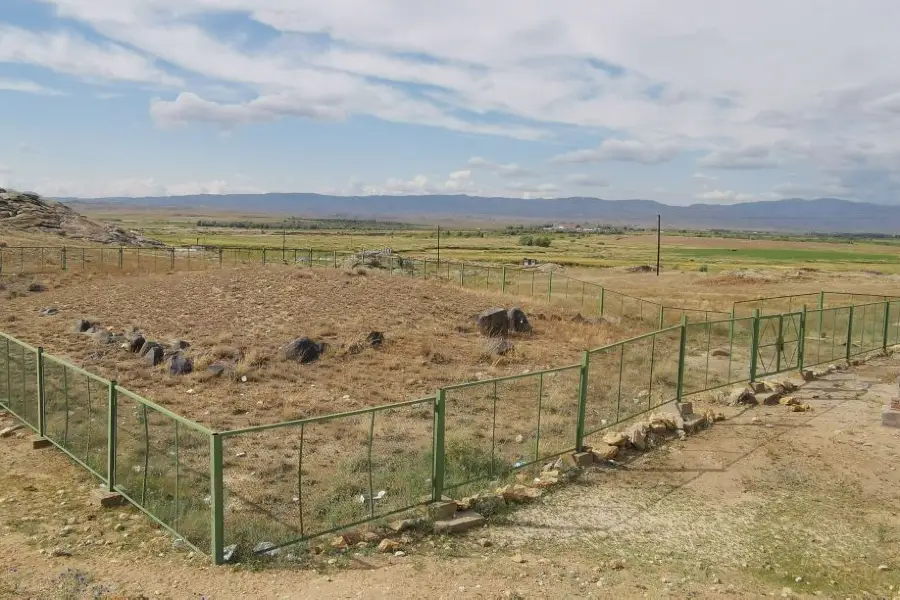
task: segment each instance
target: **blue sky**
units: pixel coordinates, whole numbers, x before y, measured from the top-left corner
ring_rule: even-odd
[[[571,0],[555,3],[531,0],[479,2],[256,0],[1,0],[0,5],[0,186],[35,190],[50,196],[166,195],[260,191],[310,191],[343,194],[461,193],[521,197],[595,196],[612,199],[642,197],[675,204],[715,203],[827,196],[894,204],[900,184],[900,73],[890,59],[900,51],[900,4],[883,0],[737,3],[708,0]]]

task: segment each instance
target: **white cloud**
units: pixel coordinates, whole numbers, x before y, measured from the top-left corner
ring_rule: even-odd
[[[38,95],[61,96],[66,94],[62,91],[47,87],[32,81],[22,80],[4,79],[0,78],[0,91],[8,91],[26,93]]]
[[[581,163],[615,161],[634,162],[650,165],[666,162],[676,157],[680,150],[675,144],[667,143],[658,144],[641,142],[636,140],[630,140],[608,139],[603,141],[599,148],[578,150],[554,157],[553,162],[574,163]]]
[[[95,44],[71,33],[60,31],[39,33],[16,27],[0,24],[0,63],[21,63],[45,68],[54,71],[94,79],[115,80],[173,85],[182,84],[179,78],[167,74],[155,66],[151,60],[120,45],[111,43]]]
[[[772,154],[771,149],[761,146],[749,146],[747,147],[716,150],[705,156],[698,161],[699,166],[722,169],[764,169],[777,167],[779,163]]]
[[[483,169],[502,177],[516,178],[529,177],[536,177],[539,175],[536,171],[522,167],[515,163],[501,164],[486,159],[482,157],[477,156],[469,159],[467,165],[473,168]]]
[[[850,189],[839,183],[834,183],[814,184],[786,182],[773,187],[772,192],[782,197],[798,197],[807,198],[830,197],[843,197],[850,193]]]
[[[778,198],[774,195],[768,193],[764,194],[758,194],[744,193],[731,190],[721,190],[717,189],[697,194],[695,198],[704,202],[723,203],[732,203],[751,202],[765,200],[773,200]]]

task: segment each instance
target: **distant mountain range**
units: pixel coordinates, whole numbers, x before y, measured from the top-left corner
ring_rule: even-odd
[[[82,210],[92,208],[180,210],[198,214],[227,213],[244,216],[261,215],[279,215],[316,218],[369,218],[422,223],[438,223],[442,222],[499,224],[532,223],[594,223],[655,227],[657,214],[661,214],[664,228],[863,233],[900,233],[900,206],[877,205],[830,198],[809,200],[793,199],[725,205],[697,204],[686,206],[673,206],[643,199],[611,200],[582,197],[525,200],[513,198],[455,195],[387,196],[336,196],[307,193],[270,193],[258,194],[201,195],[133,198],[60,199]]]

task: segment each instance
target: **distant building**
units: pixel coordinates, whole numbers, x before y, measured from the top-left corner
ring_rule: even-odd
[[[523,260],[523,266],[527,267],[532,266],[536,266],[538,263],[537,259],[525,258]]]

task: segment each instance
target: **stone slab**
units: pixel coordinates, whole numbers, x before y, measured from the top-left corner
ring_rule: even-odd
[[[453,519],[434,522],[434,532],[440,534],[451,534],[464,532],[484,524],[486,519],[479,513],[472,511],[463,511],[457,513]]]

